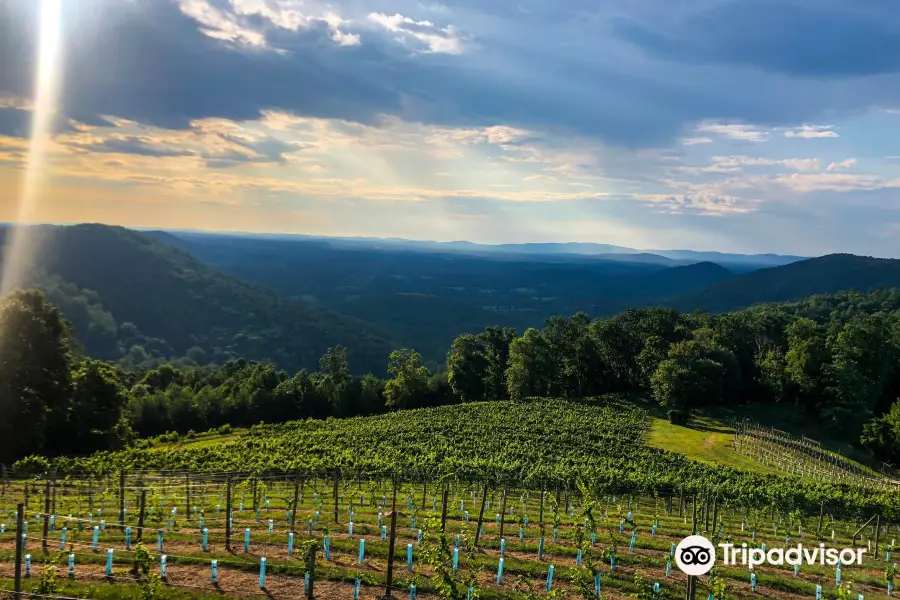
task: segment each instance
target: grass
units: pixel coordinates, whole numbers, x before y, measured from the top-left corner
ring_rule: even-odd
[[[796,435],[803,435],[819,441],[825,449],[839,454],[865,471],[873,472],[867,462],[872,461],[870,457],[847,443],[829,436],[820,428],[806,420],[796,418],[790,407],[781,405],[726,408],[718,407],[701,411],[693,415],[687,427],[670,424],[663,409],[647,401],[637,402],[649,411],[651,422],[646,442],[649,446],[681,454],[694,461],[725,466],[750,472],[769,474],[784,474],[779,470],[741,455],[733,450],[734,430],[728,423],[747,417],[763,426],[774,427]]]
[[[694,417],[688,427],[673,425],[666,418],[652,416],[647,442],[649,446],[681,454],[694,461],[725,466],[756,473],[779,473],[775,469],[758,463],[735,452],[732,448],[733,438],[733,430],[713,418],[702,416]]]
[[[190,439],[184,437],[181,441],[155,445],[151,448],[154,450],[200,449],[206,447],[210,447],[234,441],[244,434],[248,430],[235,428],[229,434],[220,434],[204,433]]]

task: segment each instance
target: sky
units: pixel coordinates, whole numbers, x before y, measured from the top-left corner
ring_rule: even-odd
[[[820,255],[837,251],[900,258],[900,9],[890,0],[338,0],[62,0],[59,95],[48,152],[28,220],[63,223],[102,222],[126,226],[499,242],[586,241],[640,247]],[[35,93],[40,1],[10,0],[0,3],[0,221],[19,220]]]

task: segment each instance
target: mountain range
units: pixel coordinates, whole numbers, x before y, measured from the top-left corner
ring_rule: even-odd
[[[814,294],[900,286],[900,260],[838,255],[809,258],[773,255],[741,255],[679,251],[641,251],[600,244],[519,244],[485,247],[475,244],[201,233],[180,231],[138,231],[112,226],[87,224],[72,226],[32,226],[30,236],[39,266],[28,285],[40,287],[74,324],[77,336],[88,354],[134,366],[175,359],[190,363],[222,362],[233,357],[271,361],[286,369],[316,368],[318,357],[330,346],[341,344],[349,348],[352,371],[384,373],[390,351],[402,347],[416,348],[434,367],[442,362],[452,339],[461,332],[479,332],[489,325],[514,326],[520,333],[554,315],[569,316],[581,310],[597,318],[632,307],[669,306],[684,311],[700,309],[718,313],[762,302],[791,301]],[[711,254],[722,260],[704,260]]]

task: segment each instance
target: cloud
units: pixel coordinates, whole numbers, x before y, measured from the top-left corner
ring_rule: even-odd
[[[701,167],[684,166],[679,168],[680,171],[696,173],[728,173],[739,172],[745,167],[781,167],[795,171],[808,171],[817,170],[821,167],[819,159],[813,158],[787,158],[777,159],[758,157],[752,157],[740,155],[711,157],[711,164]]]
[[[825,76],[814,79],[734,67],[728,63],[684,61],[635,51],[635,41],[615,33],[622,22],[653,28],[668,18],[677,34],[691,18],[706,26],[695,38],[745,35],[743,26],[768,17],[728,22],[721,16],[705,21],[698,16],[713,10],[704,2],[688,10],[659,0],[649,0],[646,9],[622,1],[603,9],[582,0],[552,10],[546,0],[519,3],[522,9],[460,0],[439,11],[410,2],[370,5],[364,13],[358,4],[340,0],[329,5],[313,0],[157,0],[149,2],[115,2],[104,5],[104,27],[90,27],[83,16],[91,13],[94,0],[71,0],[65,4],[65,38],[82,40],[66,46],[63,109],[67,116],[86,123],[99,115],[113,115],[163,127],[187,128],[192,120],[211,117],[239,120],[255,119],[264,110],[280,110],[306,116],[374,123],[383,115],[454,128],[499,125],[546,132],[573,132],[625,147],[655,147],[680,139],[698,123],[742,123],[744,140],[761,139],[752,133],[820,121],[827,115],[858,113],[897,102],[898,82],[885,74],[858,80],[851,87]],[[0,35],[0,55],[5,56],[0,78],[0,93],[31,97],[36,17],[13,2],[0,7],[12,35]],[[880,3],[870,10],[887,23],[895,13]],[[829,19],[842,10],[831,0],[822,0]],[[747,42],[753,49],[767,48],[754,38]],[[757,1],[744,11],[764,11]],[[737,5],[737,0],[722,0],[715,5]],[[98,70],[98,57],[109,57]],[[802,27],[795,35],[808,36]]]
[[[300,11],[300,7],[308,9],[307,4],[301,4],[293,0],[230,0],[229,4],[219,7],[213,4],[213,0],[178,0],[179,7],[183,13],[201,24],[201,31],[210,37],[259,48],[269,47],[269,41],[263,27],[255,28],[249,25],[250,18],[259,17],[267,24],[284,30],[293,31],[315,27],[319,22],[327,25],[331,32],[331,39],[341,46],[352,46],[360,44],[360,36],[342,30],[349,23],[338,14],[330,10],[320,9],[305,13]]]
[[[411,38],[416,40],[426,48],[425,52],[453,54],[461,54],[463,50],[463,44],[458,32],[454,26],[440,27],[429,21],[417,21],[399,14],[388,15],[381,13],[369,13],[368,19],[396,35],[396,39],[405,43]]]
[[[665,8],[645,23],[619,18],[614,26],[617,34],[654,56],[669,61],[705,64],[726,64],[743,65],[793,76],[841,78],[900,72],[900,36],[896,6],[889,0],[872,0],[861,5],[834,0],[726,0],[715,2],[697,2],[690,6]]]
[[[768,133],[760,130],[752,126],[741,124],[723,124],[709,123],[698,126],[696,130],[703,133],[711,133],[729,139],[756,142],[764,141],[768,137]]]
[[[854,158],[850,158],[839,162],[832,162],[828,165],[826,170],[830,172],[843,169],[847,169],[851,168],[856,164],[857,160]]]
[[[784,132],[785,137],[792,138],[836,138],[840,136],[833,130],[834,126],[826,126],[804,125],[803,127],[788,130]]]
[[[701,144],[711,143],[714,141],[708,137],[695,137],[693,138],[686,138],[682,140],[682,144],[686,146]]]

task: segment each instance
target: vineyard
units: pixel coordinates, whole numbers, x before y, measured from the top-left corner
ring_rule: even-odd
[[[735,436],[734,441],[735,451],[753,460],[788,474],[821,481],[832,481],[860,486],[900,491],[900,480],[857,464],[834,452],[822,447],[819,442],[772,428],[762,427],[746,420],[734,423]]]
[[[821,539],[835,545],[861,544],[869,550],[864,565],[844,565],[840,572],[828,566],[758,567],[752,575],[745,567],[718,567],[695,583],[694,597],[814,598],[819,585],[825,598],[839,598],[850,589],[866,598],[887,597],[892,589],[894,540],[900,532],[896,525],[880,521],[864,527],[823,514],[752,508],[713,494],[646,495],[628,492],[597,494],[585,487],[544,486],[536,489],[400,476],[390,479],[348,478],[339,472],[274,474],[122,471],[115,475],[90,478],[29,478],[4,485],[1,500],[7,511],[0,533],[0,570],[5,578],[13,575],[16,539],[20,539],[21,589],[42,596],[58,596],[64,584],[72,596],[113,597],[201,598],[212,593],[219,597],[320,598],[379,598],[389,589],[395,598],[534,598],[541,597],[674,599],[684,597],[687,580],[671,560],[675,543],[695,530],[715,540],[775,548],[799,541],[813,546]],[[16,502],[22,505],[21,524],[17,525]],[[15,583],[6,579],[2,589],[10,591]]]
[[[695,530],[715,540],[771,548],[797,544],[859,545],[869,550],[863,565],[782,567],[720,566],[696,581],[691,597],[807,599],[850,597],[884,598],[892,593],[894,550],[900,506],[897,493],[877,487],[791,476],[762,475],[699,463],[644,445],[650,416],[642,409],[609,397],[580,403],[559,400],[477,403],[401,412],[374,417],[261,425],[217,443],[135,449],[53,461],[33,456],[14,465],[0,495],[0,570],[7,579],[19,571],[22,589],[40,596],[166,598],[242,597],[379,599],[388,590],[403,600],[560,597],[659,600],[685,597],[688,579],[672,562],[673,545]],[[21,569],[15,569],[16,539],[21,539]],[[9,591],[16,585],[9,578],[0,587]]]
[[[841,518],[859,518],[877,511],[892,519],[900,518],[900,496],[893,491],[830,481],[815,481],[797,476],[763,475],[690,461],[682,455],[650,448],[643,443],[650,419],[645,410],[606,397],[592,405],[559,400],[536,400],[532,402],[484,402],[409,411],[372,417],[302,421],[277,425],[260,425],[226,443],[193,448],[141,449],[99,453],[86,458],[62,458],[52,462],[35,457],[18,462],[14,469],[19,475],[53,471],[61,475],[90,476],[114,474],[122,470],[188,470],[198,472],[320,472],[338,468],[345,477],[384,478],[397,473],[430,479],[447,476],[464,481],[537,488],[543,484],[573,487],[581,480],[600,491],[639,490],[646,492],[714,493],[759,509],[774,504],[782,509],[817,511],[824,500],[832,513]]]

